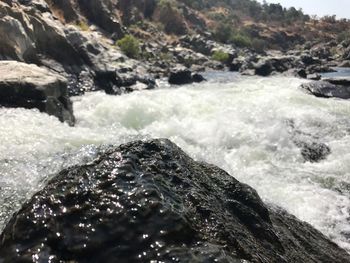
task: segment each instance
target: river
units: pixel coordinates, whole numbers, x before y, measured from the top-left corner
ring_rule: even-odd
[[[248,184],[255,188],[264,200],[281,206],[300,219],[308,222],[350,252],[350,101],[316,98],[297,87],[306,80],[286,77],[274,77],[266,78],[238,76],[232,73],[207,73],[208,82],[177,87],[172,87],[161,81],[159,89],[132,93],[121,96],[110,96],[100,92],[88,93],[83,96],[74,98],[74,110],[77,121],[76,127],[71,127],[35,110],[13,109],[0,109],[0,231],[14,211],[20,208],[22,203],[45,185],[45,181],[61,169],[72,165],[91,161],[98,151],[109,145],[116,145],[133,140],[155,137],[163,137],[171,139],[187,152],[191,157],[218,165],[239,180]],[[300,154],[300,150],[293,142],[288,124],[292,121],[297,130],[313,135],[331,148],[331,154],[324,160],[318,163],[305,162]]]

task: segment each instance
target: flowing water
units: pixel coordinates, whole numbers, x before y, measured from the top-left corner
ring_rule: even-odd
[[[207,75],[209,82],[174,88],[160,82],[161,89],[133,93],[121,96],[110,96],[100,92],[91,93],[74,99],[74,109],[78,124],[73,128],[61,123],[55,118],[42,114],[35,110],[11,109],[0,109],[0,231],[15,209],[19,209],[23,202],[42,187],[47,179],[62,168],[92,160],[103,145],[117,145],[131,140],[155,137],[166,137],[175,142],[194,158],[215,164],[223,168],[239,180],[253,186],[265,201],[280,205],[299,218],[310,223],[350,252],[350,101],[317,98],[305,93],[298,87],[304,80],[284,77],[261,78],[255,77],[243,77],[228,73],[215,73]],[[294,123],[294,129],[306,134],[311,134],[330,147],[332,152],[326,159],[318,163],[305,162],[300,154],[300,150],[293,142],[290,123]]]
[[[320,74],[324,77],[349,77],[350,75],[350,68],[344,67],[335,67],[331,69],[336,70],[333,72],[331,72]]]

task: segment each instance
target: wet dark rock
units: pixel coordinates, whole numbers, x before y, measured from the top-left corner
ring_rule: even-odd
[[[262,61],[264,62],[260,62],[255,65],[255,74],[261,76],[269,76],[274,70],[272,64],[271,65],[270,61]]]
[[[305,69],[297,69],[296,72],[297,76],[301,78],[307,78],[307,74]]]
[[[55,116],[61,121],[73,126],[75,121],[72,108],[72,104],[68,96],[67,85],[67,80],[59,75],[53,73],[48,70],[32,64],[27,64],[15,61],[0,61],[0,106],[11,107],[36,108],[51,115]]]
[[[296,145],[301,148],[301,154],[305,161],[312,162],[318,162],[327,158],[327,157],[331,152],[331,150],[326,144],[317,142],[303,142],[299,141],[301,142],[296,142]]]
[[[306,162],[319,162],[327,158],[330,153],[331,155],[331,150],[327,144],[322,143],[318,137],[314,135],[304,132],[296,127],[293,119],[286,122],[288,127],[288,131],[291,133],[292,139],[294,143],[301,151],[301,155]]]
[[[320,73],[324,73],[337,72],[329,66],[321,62],[318,64],[314,64],[307,67],[307,70],[308,74]]]
[[[0,237],[0,262],[33,262],[33,258],[38,262],[149,262],[153,261],[176,262],[269,262],[275,263],[298,262],[319,262],[340,263],[349,262],[350,256],[318,231],[279,208],[264,204],[254,189],[238,181],[222,170],[212,165],[194,161],[175,145],[168,140],[150,140],[133,142],[113,148],[102,154],[93,163],[63,170],[17,212],[10,221]]]
[[[109,71],[99,71],[95,72],[95,76],[94,79],[96,86],[98,86],[102,88],[107,94],[114,95],[121,95],[121,92],[120,87],[118,84],[117,78],[117,74],[115,70],[111,70]]]
[[[321,79],[321,75],[317,73],[313,73],[315,74],[311,74],[307,75],[307,79],[314,80],[320,80]]]
[[[180,85],[189,84],[195,82],[200,83],[198,82],[202,82],[206,80],[201,74],[197,73],[192,73],[191,70],[188,69],[183,67],[176,67],[171,70],[168,81],[171,84],[176,85]]]
[[[349,99],[350,97],[350,87],[348,87],[340,85],[335,85],[325,81],[315,81],[313,82],[306,83],[301,86],[301,87],[310,93],[318,97],[328,98],[332,98]]]
[[[169,81],[170,84],[179,85],[188,84],[193,82],[191,70],[184,68],[175,68],[171,70],[168,81]]]
[[[301,54],[301,61],[307,66],[314,64],[319,62],[319,60],[317,60],[313,57],[312,56],[307,54],[303,54],[302,56]]]
[[[207,80],[202,76],[202,75],[198,73],[194,73],[193,75],[192,73],[192,78],[193,82],[199,83],[205,81]]]
[[[124,73],[113,71],[102,71],[100,72],[96,72],[95,81],[97,86],[101,87],[107,94],[114,95],[120,95],[124,93],[128,93],[137,90],[149,89],[153,89],[157,86],[154,78],[150,76],[137,75],[132,72],[124,72]]]
[[[234,72],[238,72],[241,68],[243,64],[243,62],[239,60],[233,60],[229,67],[229,70]]]
[[[322,80],[330,83],[335,85],[350,86],[350,77],[331,77],[329,78],[323,78]]]

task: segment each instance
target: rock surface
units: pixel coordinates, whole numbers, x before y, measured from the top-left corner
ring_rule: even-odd
[[[93,163],[64,170],[51,180],[46,187],[25,204],[21,210],[15,214],[0,237],[0,262],[156,262],[300,262],[323,262],[342,263],[350,261],[350,256],[316,230],[280,209],[263,203],[255,191],[248,186],[239,182],[222,170],[214,166],[194,161],[179,148],[168,140],[151,140],[133,142],[109,150],[96,159]]]
[[[67,87],[67,80],[64,78],[47,70],[32,64],[27,64],[15,61],[0,61],[0,106],[13,107],[36,108],[43,112],[56,116],[61,122],[66,122],[70,125],[74,125],[74,119],[72,107],[72,104],[68,96]]]
[[[315,81],[313,82],[306,83],[301,86],[301,87],[310,93],[318,97],[328,98],[332,98],[349,99],[350,97],[350,87],[339,85],[335,85],[325,81]]]
[[[319,162],[327,158],[331,151],[330,147],[326,144],[322,142],[319,136],[304,132],[296,127],[294,120],[288,120],[286,122],[288,130],[291,136],[291,138],[294,143],[300,150],[301,155],[306,162]]]
[[[189,84],[195,82],[200,82],[205,81],[205,78],[201,75],[198,73],[196,73],[192,74],[192,73],[189,69],[181,67],[176,67],[178,68],[173,68],[170,73],[168,81],[170,84],[179,85]]]
[[[332,77],[330,78],[323,78],[322,80],[330,83],[335,85],[350,86],[350,77]]]

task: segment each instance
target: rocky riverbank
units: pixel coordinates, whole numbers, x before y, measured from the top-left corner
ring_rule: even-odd
[[[309,225],[300,221],[280,208],[263,203],[255,190],[239,182],[221,169],[205,163],[195,162],[173,143],[168,140],[151,140],[134,142],[109,149],[90,164],[70,168],[59,173],[17,213],[13,217],[0,237],[0,262],[48,262],[139,262],[160,261],[198,262],[348,262],[350,258],[348,254]]]
[[[245,75],[270,76],[274,74],[287,74],[303,78],[320,79],[318,73],[331,71],[331,66],[339,65],[347,66],[349,44],[345,41],[338,44],[332,41],[323,45],[306,43],[295,50],[284,52],[257,52],[251,49],[237,47],[213,41],[209,33],[197,34],[186,30],[188,35],[171,40],[161,30],[157,30],[150,25],[144,31],[140,26],[138,35],[142,41],[141,46],[142,56],[136,59],[128,58],[114,42],[134,28],[129,26],[130,4],[109,0],[88,2],[71,0],[62,2],[58,1],[9,1],[1,0],[0,5],[0,34],[6,37],[0,38],[0,59],[16,61],[29,64],[35,64],[46,71],[66,79],[66,88],[70,96],[82,94],[86,91],[103,90],[109,94],[117,95],[135,90],[151,89],[156,86],[155,78],[169,77],[170,83],[179,84],[202,81],[205,80],[197,72],[211,69],[238,71]],[[40,106],[19,93],[15,95],[21,98],[10,103],[4,101],[0,102],[2,106],[35,107],[42,111],[47,111]],[[136,6],[138,14],[146,19],[149,10],[142,7],[154,7],[154,1],[142,1],[142,4]],[[27,65],[34,76],[41,72],[38,67]],[[62,116],[60,106],[55,106],[56,112],[51,114],[57,116]],[[219,62],[213,54],[225,55]],[[152,37],[139,33],[142,31],[151,33]],[[6,76],[0,76],[0,81],[6,82]],[[70,116],[68,122],[71,126],[74,122]],[[59,117],[60,120],[67,120],[67,117]],[[67,106],[71,103],[65,99]],[[21,67],[23,63],[16,66]]]

